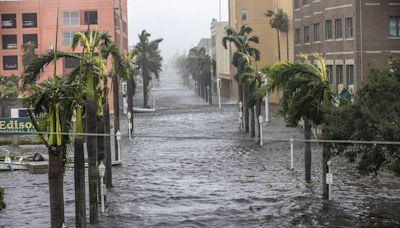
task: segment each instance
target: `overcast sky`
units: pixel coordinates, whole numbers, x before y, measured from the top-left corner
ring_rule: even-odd
[[[138,40],[137,36],[144,28],[153,35],[150,39],[165,38],[161,46],[162,53],[166,60],[172,55],[178,51],[182,52],[198,44],[199,40],[204,37],[210,37],[210,23],[213,18],[219,19],[219,0],[128,0],[128,16],[129,38],[129,45],[135,45]],[[222,21],[228,21],[228,0],[221,0],[222,10]]]

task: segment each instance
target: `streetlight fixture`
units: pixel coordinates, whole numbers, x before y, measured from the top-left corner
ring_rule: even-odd
[[[117,161],[121,161],[121,145],[120,140],[121,142],[121,136],[122,136],[120,131],[118,130],[116,134],[117,141],[118,151],[118,157],[116,159]]]
[[[131,137],[132,133],[132,126],[131,119],[132,115],[130,111],[127,113],[128,121],[128,131],[129,139],[131,139],[132,135]]]
[[[102,161],[101,161],[99,166],[98,167],[99,174],[100,178],[100,186],[101,202],[101,212],[103,213],[105,212],[104,203],[105,194],[104,189],[104,182],[105,170],[106,168]]]
[[[258,118],[259,122],[259,126],[260,130],[259,128],[260,136],[260,146],[263,146],[263,130],[262,125],[263,121],[263,117],[261,114]]]
[[[267,123],[269,123],[269,102],[268,85],[268,79],[266,73],[264,76],[265,80],[265,84],[264,84],[267,89],[266,90],[266,96],[264,97],[265,103],[265,116],[266,114],[265,121]]]

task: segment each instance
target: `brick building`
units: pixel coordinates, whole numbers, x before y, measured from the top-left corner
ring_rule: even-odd
[[[341,93],[344,88],[348,89],[353,94],[367,79],[369,68],[374,67],[384,67],[388,65],[390,57],[400,57],[400,0],[294,0],[294,18],[293,16],[294,31],[295,55],[297,56],[301,53],[309,54],[316,53],[322,54],[326,59],[329,79],[337,92]],[[300,59],[296,57],[297,62]]]

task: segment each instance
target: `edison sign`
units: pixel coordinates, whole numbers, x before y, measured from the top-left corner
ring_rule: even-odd
[[[27,134],[34,133],[35,131],[34,127],[30,119],[31,118],[0,118],[0,134],[10,134],[8,135],[15,134]]]

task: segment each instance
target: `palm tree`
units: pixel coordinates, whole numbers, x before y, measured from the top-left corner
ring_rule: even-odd
[[[277,33],[277,38],[278,56],[278,60],[281,61],[281,57],[280,38],[280,33],[286,33],[286,37],[287,57],[287,61],[289,61],[289,38],[288,34],[289,20],[287,14],[280,8],[275,11],[271,10],[267,10],[266,16],[271,18],[270,20],[270,24],[272,28],[276,29]]]
[[[198,83],[198,92],[200,96],[206,99],[207,95],[205,91],[207,90],[207,86],[211,86],[211,70],[213,66],[214,63],[209,54],[208,56],[206,49],[202,47],[202,48],[195,47],[191,49],[190,49],[189,53],[187,57],[187,67],[189,70],[189,72]]]
[[[34,109],[36,114],[44,114],[43,121],[37,123],[30,109],[29,112],[32,122],[37,132],[48,132],[47,136],[39,133],[41,139],[48,149],[49,161],[49,171],[48,175],[49,181],[50,205],[51,213],[51,227],[61,227],[64,222],[64,208],[63,185],[63,177],[64,167],[66,163],[66,150],[71,141],[69,136],[61,134],[70,131],[71,127],[71,120],[74,108],[73,90],[75,86],[69,83],[65,78],[60,78],[54,75],[54,77],[39,84],[30,86],[28,94],[22,99],[26,107]]]
[[[273,91],[277,89],[283,91],[283,96],[280,102],[281,108],[281,112],[284,117],[286,123],[290,126],[297,126],[302,119],[304,122],[304,136],[305,140],[310,140],[312,126],[316,127],[323,122],[325,112],[332,103],[333,97],[331,86],[327,78],[326,67],[324,58],[319,55],[315,55],[316,60],[318,60],[318,67],[309,63],[285,62],[281,62],[274,64],[268,69],[263,71],[269,75],[268,90]],[[305,181],[311,181],[311,143],[306,141],[305,144]],[[265,94],[265,89],[258,94]]]
[[[138,67],[136,64],[136,58],[138,54],[138,49],[134,48],[124,57],[125,65],[125,71],[123,75],[123,81],[124,79],[127,83],[127,92],[128,112],[130,112],[131,113],[130,122],[132,125],[131,130],[131,134],[133,134],[134,126],[133,127],[134,122],[133,101],[133,97],[135,94],[136,87],[136,83],[134,77],[137,73]]]
[[[6,117],[6,110],[8,109],[7,107],[15,101],[17,100],[18,94],[18,87],[13,81],[9,80],[1,80],[5,76],[1,76],[0,80],[0,117]]]
[[[139,43],[137,43],[136,48],[138,52],[137,60],[136,61],[138,66],[141,71],[143,79],[143,85],[144,107],[148,107],[148,89],[151,78],[150,74],[153,73],[158,77],[158,75],[161,70],[162,58],[160,54],[159,45],[164,39],[159,39],[148,41],[151,34],[144,30],[139,35]]]
[[[243,25],[238,33],[235,29],[230,27],[226,28],[227,35],[223,38],[222,43],[227,50],[227,43],[233,43],[237,50],[233,54],[232,63],[238,71],[235,76],[235,80],[238,82],[239,100],[241,102],[243,102],[245,125],[245,131],[249,133],[249,108],[248,99],[250,94],[248,86],[246,83],[240,83],[242,75],[247,65],[252,64],[251,58],[254,58],[256,62],[260,60],[260,51],[257,49],[250,46],[253,44],[258,44],[260,39],[256,36],[250,36],[253,30],[248,25]]]
[[[98,109],[98,102],[99,100],[96,96],[96,92],[97,86],[100,80],[96,76],[98,61],[99,59],[96,55],[97,49],[110,44],[111,42],[110,37],[106,32],[90,31],[85,34],[81,32],[75,34],[73,38],[72,47],[73,51],[81,42],[83,46],[83,50],[81,55],[82,61],[80,67],[86,79],[86,102],[85,106],[86,116],[86,131],[90,134],[97,134],[96,118]],[[97,197],[98,185],[97,156],[97,148],[98,144],[96,136],[87,136],[88,158],[89,168],[88,167],[89,184],[90,219],[90,224],[96,224],[98,221],[98,201]]]

